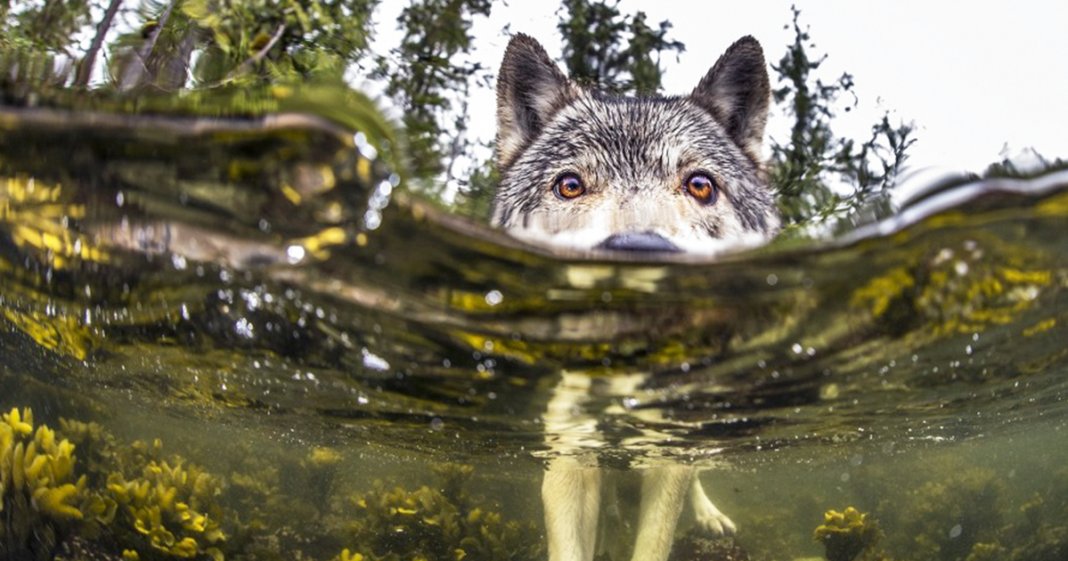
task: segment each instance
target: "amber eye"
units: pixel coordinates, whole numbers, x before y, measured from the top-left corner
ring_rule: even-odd
[[[557,178],[554,184],[553,191],[556,196],[564,200],[572,200],[586,193],[586,188],[581,179],[575,173],[564,173]]]
[[[708,175],[700,171],[689,176],[684,185],[687,193],[700,203],[706,205],[714,204],[718,197],[718,188],[714,180]]]

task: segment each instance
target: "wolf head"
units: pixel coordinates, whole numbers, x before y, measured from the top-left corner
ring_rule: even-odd
[[[721,57],[688,97],[610,97],[578,86],[561,73],[537,41],[519,33],[508,44],[497,82],[497,163],[503,175],[494,200],[491,222],[518,238],[539,244],[583,250],[680,251],[709,255],[728,247],[765,241],[777,231],[779,224],[774,198],[764,178],[761,147],[771,89],[761,48],[753,37],[741,38]]]

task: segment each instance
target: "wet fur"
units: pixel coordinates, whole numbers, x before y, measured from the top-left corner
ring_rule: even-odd
[[[764,243],[780,228],[774,197],[766,182],[760,151],[771,91],[761,47],[751,36],[732,44],[689,96],[633,98],[608,96],[583,89],[566,78],[534,39],[517,34],[508,46],[498,79],[498,109],[497,162],[503,176],[495,196],[491,222],[512,235],[536,244],[585,250],[602,247],[606,239],[634,234],[655,236],[679,251],[706,255],[742,245]],[[592,390],[587,376],[563,373],[544,416],[546,440],[556,456],[549,462],[542,489],[550,561],[593,561],[600,522],[604,472],[596,463],[596,416],[575,417],[574,411],[583,411]],[[637,538],[630,558],[636,561],[665,561],[670,553],[676,525],[687,497],[698,526],[713,536],[733,533],[735,525],[710,502],[693,468],[679,463],[643,467]],[[686,194],[685,180],[696,171],[712,177],[720,190],[715,203],[703,204]],[[553,184],[562,173],[578,174],[587,189],[581,197],[565,201],[553,193]],[[612,395],[626,395],[641,388],[646,375],[619,376],[610,380]],[[565,434],[573,434],[579,425],[583,442],[565,442]]]

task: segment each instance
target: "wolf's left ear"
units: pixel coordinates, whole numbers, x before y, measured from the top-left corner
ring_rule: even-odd
[[[761,161],[761,147],[769,107],[770,85],[762,49],[758,41],[750,36],[745,36],[734,43],[720,58],[691,94],[691,99],[712,114],[727,130],[732,139],[756,161]]]
[[[506,169],[530,141],[539,134],[547,121],[566,103],[575,97],[578,90],[556,66],[539,43],[535,39],[523,34],[516,34],[508,44],[498,77],[497,90],[497,162],[500,169]]]

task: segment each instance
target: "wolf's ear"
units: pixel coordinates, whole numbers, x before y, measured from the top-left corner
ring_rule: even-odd
[[[732,139],[756,161],[761,161],[761,146],[769,107],[770,85],[762,49],[757,40],[750,36],[745,36],[734,43],[719,59],[691,94],[691,99],[708,111],[725,127]]]
[[[515,159],[526,144],[536,137],[553,114],[577,94],[577,89],[555,65],[538,42],[525,34],[516,34],[508,44],[498,77],[497,90],[497,162],[500,169],[506,169]]]

